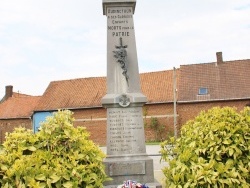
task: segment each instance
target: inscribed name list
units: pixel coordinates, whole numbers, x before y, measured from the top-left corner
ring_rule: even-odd
[[[145,143],[144,134],[140,134],[145,132],[144,131],[142,116],[142,109],[139,107],[135,107],[133,108],[109,108],[108,111],[108,146],[107,144],[108,150],[107,149],[108,155],[127,154],[145,153]]]

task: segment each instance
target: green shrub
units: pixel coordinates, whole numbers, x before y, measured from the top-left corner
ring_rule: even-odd
[[[171,188],[180,187],[187,188],[191,187],[206,188],[233,188],[249,188],[250,186],[250,108],[245,108],[242,112],[237,113],[236,109],[227,107],[223,108],[214,108],[206,112],[202,112],[193,120],[188,122],[182,127],[180,137],[176,140],[173,138],[161,144],[162,159],[169,162],[169,167],[165,167],[163,171],[166,178],[166,184]]]
[[[164,133],[166,132],[165,130],[165,126],[161,124],[160,124],[159,120],[155,117],[151,117],[150,122],[149,128],[151,128],[154,132],[154,141],[159,142],[159,141],[163,141],[164,140],[163,136],[164,138]]]
[[[93,142],[89,140],[89,133],[83,128],[74,128],[72,123],[73,121],[72,112],[68,111],[59,111],[50,117],[42,124],[41,129],[37,134],[33,134],[31,130],[27,130],[24,128],[19,128],[6,136],[6,140],[3,145],[4,147],[3,151],[0,155],[0,187],[7,188],[15,188],[13,187],[24,188],[30,187],[35,188],[72,188],[86,188],[98,188],[103,187],[102,183],[107,179],[102,161],[105,156],[99,148]]]

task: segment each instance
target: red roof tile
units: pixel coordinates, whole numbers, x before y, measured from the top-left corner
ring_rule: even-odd
[[[56,81],[51,82],[42,97],[39,103],[35,109],[35,111],[42,111],[49,110],[62,109],[66,108],[68,109],[97,107],[101,106],[101,100],[106,93],[106,77],[93,77],[91,78],[84,78],[68,80]],[[147,96],[149,103],[155,103],[162,102],[173,101],[172,88],[172,83],[173,71],[162,71],[156,72],[146,73],[140,74],[142,93]]]
[[[22,97],[29,96],[31,95],[22,94],[17,92],[13,92],[11,97]],[[0,104],[6,100],[6,95],[0,100]]]
[[[106,93],[106,79],[103,77],[94,77],[92,78],[84,78],[68,80],[56,81],[51,82],[42,97],[37,106],[35,110],[37,111],[61,109],[68,108],[68,109],[77,108],[92,107],[101,105],[101,99]]]
[[[27,118],[31,117],[32,114],[35,106],[37,105],[38,101],[40,98],[40,96],[30,96],[22,94],[17,95],[15,94],[14,93],[13,97],[8,98],[7,100],[0,104],[0,119],[22,118]]]
[[[250,98],[250,60],[237,60],[235,61],[226,61],[218,64],[214,63],[183,65],[180,68],[180,79],[179,88],[178,101],[186,101],[209,100],[216,100],[237,99]],[[208,95],[204,96],[198,95],[199,88],[203,88],[208,88]]]
[[[147,96],[148,103],[154,103],[169,102],[173,101],[173,70],[166,70],[168,71],[163,71],[147,73],[140,74],[141,82],[142,93]],[[177,72],[178,74],[178,69]]]
[[[250,73],[250,60],[238,60],[236,61],[229,61],[218,64],[214,63],[183,65],[176,71],[178,90],[178,101],[181,102],[187,101],[212,100],[237,99],[250,98],[250,89],[249,85]],[[101,99],[106,93],[106,77],[93,77],[91,78],[84,78],[68,80],[52,81],[39,101],[39,97],[34,97],[22,94],[14,93],[12,97],[5,101],[0,106],[0,118],[29,117],[34,109],[37,111],[44,111],[60,109],[91,108],[101,106]],[[173,102],[173,70],[167,70],[140,74],[141,86],[142,93],[147,97],[149,103]],[[208,88],[208,95],[198,95],[198,91],[200,87]]]
[[[13,92],[13,93],[12,97],[16,97],[14,98],[21,97],[33,97],[30,95],[24,94],[16,92]]]

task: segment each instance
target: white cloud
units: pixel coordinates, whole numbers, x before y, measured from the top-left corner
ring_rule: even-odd
[[[36,48],[39,48],[44,47],[42,48],[50,46],[50,43],[49,42],[45,40],[40,37],[36,36],[29,36],[31,37],[27,37],[24,42],[26,43],[24,44],[30,48],[34,48],[32,49]]]
[[[137,38],[138,50],[140,56],[146,59],[150,59],[150,64],[158,64],[154,66],[157,70],[175,66],[179,64],[194,63],[210,62],[215,60],[215,52],[221,50],[226,53],[231,49],[241,40],[246,41],[249,39],[249,35],[246,35],[246,26],[249,22],[249,9],[245,9],[244,11],[237,11],[235,7],[244,5],[247,1],[176,1],[166,1],[162,4],[155,4],[152,8],[152,14],[142,7],[140,11],[145,13],[140,15],[138,24],[139,26]],[[240,48],[245,49],[249,49],[249,43],[244,42]],[[232,56],[228,58],[238,59],[242,57]],[[163,6],[166,9],[165,13],[161,11]],[[150,2],[147,2],[149,7]]]
[[[28,0],[8,0],[0,1],[0,97],[4,95],[4,85],[12,84],[16,89],[28,94],[42,94],[49,82],[53,80],[72,79],[80,77],[101,76],[106,75],[106,17],[102,15],[102,1],[76,0],[44,0],[40,1]],[[139,66],[140,71],[147,72],[177,67],[181,64],[200,63],[215,61],[215,51],[222,51],[225,60],[242,59],[249,59],[250,39],[250,7],[249,0],[209,0],[205,1],[197,0],[174,0],[170,1],[162,0],[137,0],[136,10],[134,16]]]

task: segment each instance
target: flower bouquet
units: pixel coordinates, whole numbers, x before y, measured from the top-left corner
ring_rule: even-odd
[[[137,183],[136,181],[128,180],[126,181],[124,181],[123,184],[118,186],[117,188],[150,188],[145,184]]]

